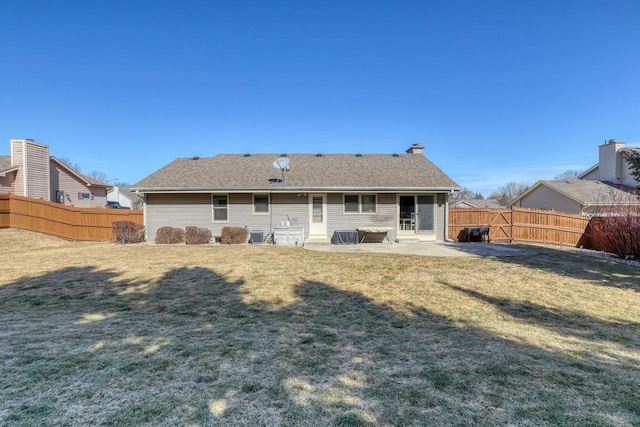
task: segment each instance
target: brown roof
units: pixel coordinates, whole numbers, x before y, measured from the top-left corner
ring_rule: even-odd
[[[541,186],[546,186],[576,201],[584,206],[589,205],[597,205],[610,204],[614,202],[618,204],[638,203],[637,199],[630,194],[632,187],[617,186],[603,181],[589,180],[575,180],[571,181],[555,180],[542,180],[537,183],[526,192],[519,196],[516,200],[522,199]]]
[[[2,155],[4,156],[0,156],[0,172],[10,169],[14,168],[13,167],[11,163],[11,159],[10,156],[6,156]]]
[[[289,170],[284,171],[284,184],[278,181],[282,178],[282,172],[273,166],[274,160],[284,156],[280,154],[253,154],[249,155],[229,154],[218,155],[211,158],[179,158],[135,184],[131,189],[143,191],[272,191],[320,191],[361,190],[366,189],[379,191],[404,189],[411,190],[441,190],[445,191],[460,188],[457,184],[422,154],[358,154],[290,154],[285,156],[290,160]]]

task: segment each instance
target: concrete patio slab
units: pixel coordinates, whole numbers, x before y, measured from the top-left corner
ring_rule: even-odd
[[[512,246],[507,244],[485,243],[459,243],[437,242],[430,242],[428,243],[366,243],[355,245],[305,245],[306,249],[319,251],[332,252],[367,253],[382,253],[415,255],[439,257],[499,257],[532,255],[536,253],[534,250],[525,249]]]

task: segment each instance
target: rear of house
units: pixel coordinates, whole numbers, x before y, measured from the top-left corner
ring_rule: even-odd
[[[424,147],[415,144],[403,154],[228,154],[207,158],[179,158],[132,186],[132,190],[143,196],[147,239],[153,240],[159,228],[165,226],[179,227],[196,226],[211,229],[213,236],[220,236],[223,226],[244,227],[267,236],[275,230],[288,229],[300,234],[296,242],[329,242],[336,231],[360,231],[360,237],[364,233],[382,231],[392,240],[442,241],[446,239],[448,196],[460,187],[424,156]],[[277,159],[287,159],[278,164]]]

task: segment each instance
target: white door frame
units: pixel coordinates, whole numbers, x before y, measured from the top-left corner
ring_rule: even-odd
[[[309,238],[323,239],[327,238],[327,193],[317,194],[309,194]],[[314,204],[314,198],[322,198],[322,203],[321,222],[314,222],[314,210],[313,212]],[[315,219],[317,220],[317,215]]]

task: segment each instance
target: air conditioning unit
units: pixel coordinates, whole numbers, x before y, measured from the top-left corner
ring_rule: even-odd
[[[263,244],[264,242],[264,232],[262,231],[250,231],[250,236],[249,243],[254,244]]]

